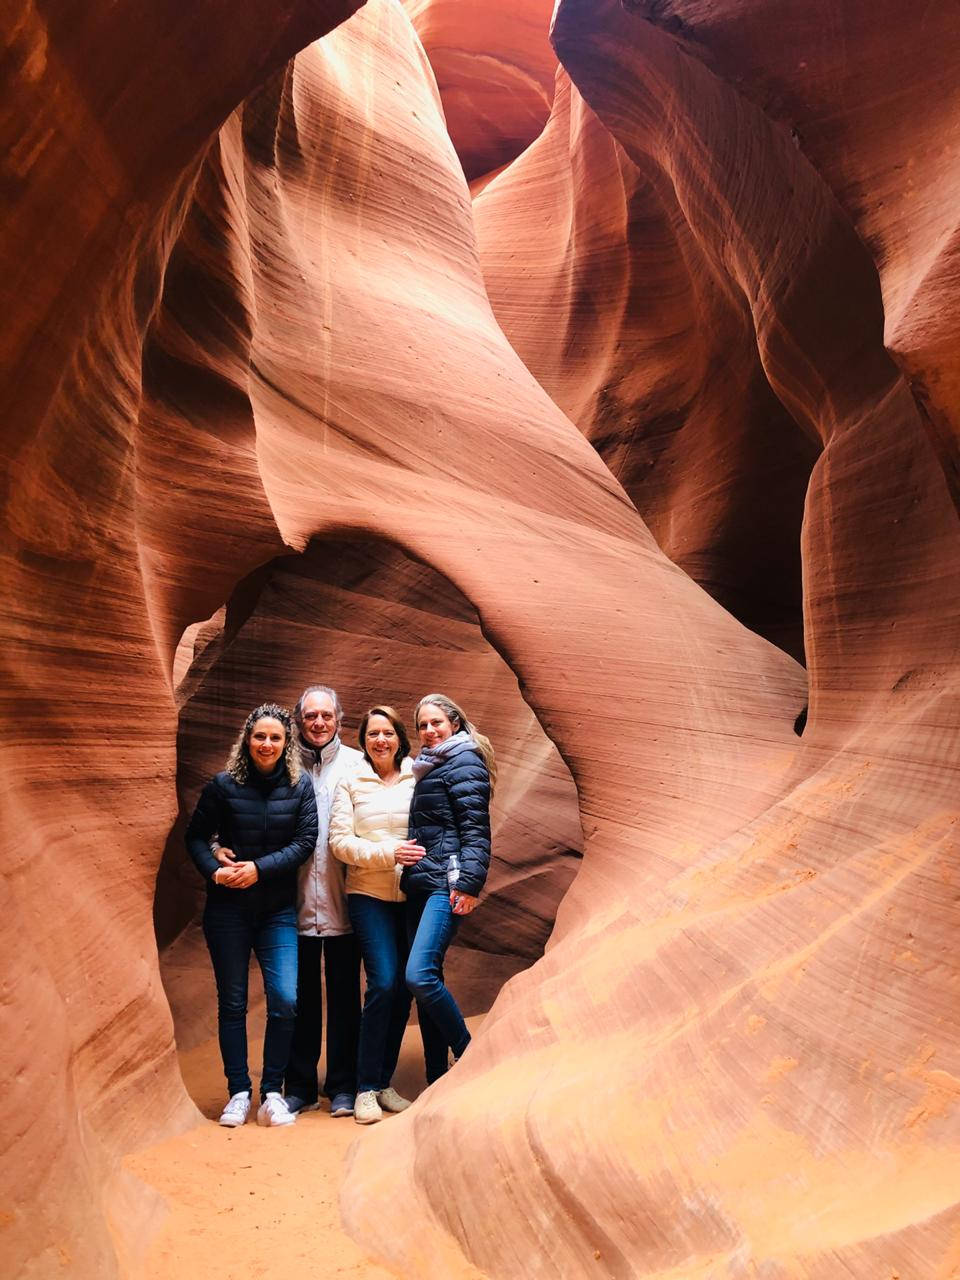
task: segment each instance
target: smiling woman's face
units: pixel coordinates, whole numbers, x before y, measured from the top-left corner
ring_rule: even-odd
[[[272,770],[282,755],[286,744],[286,732],[282,723],[271,717],[263,717],[255,722],[248,734],[248,746],[251,758],[257,770],[266,774]]]
[[[417,731],[421,744],[426,747],[433,747],[451,736],[455,731],[454,726],[447,714],[437,704],[425,703],[419,710],[417,717]]]
[[[385,715],[373,714],[368,720],[364,736],[364,746],[368,755],[378,772],[393,768],[400,743],[398,735],[390,720]]]

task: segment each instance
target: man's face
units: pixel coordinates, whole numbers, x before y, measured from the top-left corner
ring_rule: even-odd
[[[301,711],[302,718],[301,731],[303,739],[313,747],[320,748],[326,745],[337,733],[339,726],[336,716],[335,704],[328,694],[312,693],[305,698]]]

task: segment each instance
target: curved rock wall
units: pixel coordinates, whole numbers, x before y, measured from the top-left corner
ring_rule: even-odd
[[[205,893],[183,847],[183,829],[203,783],[219,768],[249,709],[269,697],[291,706],[304,686],[322,679],[337,688],[345,709],[344,740],[355,746],[359,717],[373,703],[391,700],[412,732],[414,703],[426,691],[450,688],[496,745],[499,776],[493,807],[494,856],[481,908],[461,925],[457,946],[485,955],[459,959],[481,973],[470,984],[470,1013],[488,1008],[505,976],[541,956],[560,901],[578,866],[582,840],[576,791],[569,772],[520,695],[510,669],[482,637],[474,609],[444,577],[387,544],[339,540],[312,543],[302,555],[283,557],[257,570],[237,587],[213,637],[209,626],[197,638],[195,658],[182,683],[178,749],[181,820],[173,828],[160,872],[156,918],[161,947],[198,914]]]
[[[137,493],[136,466],[142,339],[203,149],[226,115],[265,75],[359,6],[348,0],[285,8],[257,1],[245,7],[243,40],[222,40],[227,5],[133,4],[93,0],[83,7],[21,3],[6,8],[2,97],[4,219],[0,239],[0,390],[4,509],[0,547],[2,681],[11,760],[3,790],[4,868],[3,985],[6,1101],[0,1135],[5,1182],[2,1258],[6,1275],[110,1277],[129,1264],[156,1206],[119,1171],[119,1158],[132,1147],[197,1118],[180,1081],[168,1007],[159,979],[150,908],[157,864],[156,834],[173,821],[176,716],[166,655],[151,626],[161,582],[176,558],[146,567],[137,528],[150,494]],[[175,449],[168,455],[163,485],[192,482]]]
[[[446,126],[469,181],[479,183],[513,160],[542,130],[550,111],[557,61],[548,39],[553,0],[525,0],[521,5],[488,0],[481,4],[452,0],[404,0],[405,7],[435,74]]]
[[[510,342],[550,396],[582,430],[626,490],[666,554],[744,624],[803,661],[800,529],[809,474],[820,448],[777,400],[760,364],[748,302],[708,254],[678,202],[668,156],[655,151],[629,156],[561,71],[550,121],[541,136],[475,199],[474,212],[484,276],[493,309]]]
[[[760,95],[755,62],[730,75],[674,3],[560,0],[553,42],[572,84],[612,140],[568,147],[565,210],[588,210],[589,153],[660,176],[654,228],[698,255],[673,281],[701,289],[728,336],[730,385],[768,386],[818,453],[804,509],[802,559],[811,720],[802,741],[791,731],[808,679],[791,658],[742,626],[663,554],[618,480],[508,345],[487,300],[467,187],[410,22],[397,0],[371,0],[355,17],[282,69],[282,58],[355,6],[251,11],[243,27],[213,3],[140,26],[132,7],[93,5],[80,23],[23,6],[12,25],[12,217],[0,251],[9,326],[1,366],[9,484],[2,559],[4,660],[16,746],[4,792],[8,900],[18,929],[5,935],[10,1096],[2,1128],[3,1157],[19,1170],[7,1253],[20,1273],[106,1275],[124,1268],[151,1209],[114,1176],[121,1153],[193,1118],[179,1081],[149,922],[155,872],[174,808],[175,654],[186,626],[210,617],[258,567],[324,539],[388,543],[440,574],[469,604],[572,773],[579,793],[585,852],[543,960],[508,983],[465,1061],[406,1114],[365,1137],[343,1187],[344,1220],[363,1242],[407,1275],[434,1274],[464,1256],[491,1276],[941,1275],[956,1267],[960,1045],[956,1024],[957,522],[938,436],[884,346],[885,294],[846,191]],[[742,5],[758,50],[783,44],[780,5]],[[837,112],[877,109],[885,64],[869,61]],[[189,693],[219,679],[216,622],[205,627]],[[758,425],[752,408],[737,429],[734,513]],[[896,32],[918,60],[945,33],[934,5],[930,24]],[[799,53],[817,43],[827,5],[787,28]],[[938,255],[929,223],[919,220],[915,272]],[[660,367],[673,372],[685,346],[667,325]],[[555,395],[596,396],[578,369]],[[205,154],[203,139],[259,83]],[[237,39],[214,45],[220,16]],[[698,313],[682,295],[671,319]]]

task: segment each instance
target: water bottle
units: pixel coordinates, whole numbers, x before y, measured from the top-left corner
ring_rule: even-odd
[[[457,854],[454,853],[449,856],[447,871],[447,879],[448,889],[452,892],[456,890],[460,875],[460,868]]]

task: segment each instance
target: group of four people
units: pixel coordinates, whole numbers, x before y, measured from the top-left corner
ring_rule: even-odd
[[[358,1123],[371,1123],[410,1105],[391,1085],[412,1000],[417,1000],[428,1085],[440,1077],[471,1041],[460,1010],[443,980],[443,958],[462,917],[475,909],[491,857],[489,804],[495,769],[492,747],[455,702],[439,692],[422,697],[414,712],[420,751],[414,760],[403,721],[389,705],[372,706],[359,723],[360,752],[341,742],[342,707],[334,689],[318,684],[304,691],[292,713],[271,702],[251,712],[222,772],[205,785],[186,833],[187,849],[208,887],[202,925],[217,983],[219,1042],[230,1096],[219,1121],[230,1128],[244,1123],[252,1106],[246,1031],[248,970],[252,951],[263,974],[267,1012],[258,1120],[263,1125],[288,1124],[319,1104],[318,1066],[322,1045],[322,990],[326,989],[327,1071],[324,1086],[334,1116],[354,1115]],[[360,1015],[360,959],[367,982]]]

